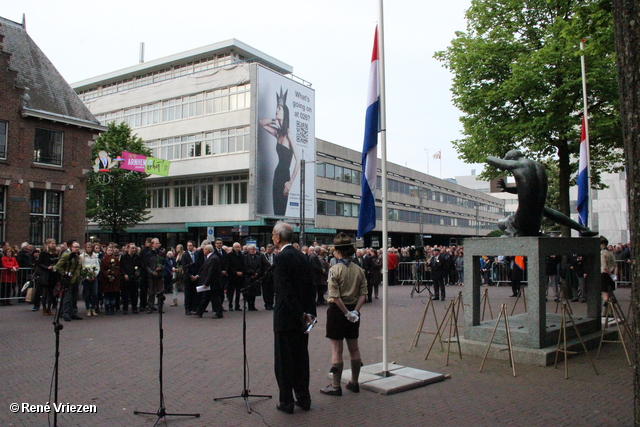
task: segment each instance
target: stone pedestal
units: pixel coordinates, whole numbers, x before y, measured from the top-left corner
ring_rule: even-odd
[[[527,313],[510,316],[509,320],[513,346],[533,350],[557,346],[560,322],[559,315],[547,314],[545,296],[547,288],[547,278],[545,272],[546,257],[550,255],[559,256],[577,254],[583,255],[585,270],[587,277],[587,316],[573,316],[582,336],[601,331],[600,312],[600,256],[599,239],[592,238],[516,237],[518,238],[484,238],[465,239],[464,245],[465,255],[465,276],[467,280],[464,291],[465,325],[464,341],[468,346],[478,342],[486,349],[496,320],[480,321],[481,313],[480,301],[483,290],[481,278],[480,259],[482,255],[527,256],[528,284],[526,291]],[[493,343],[498,344],[507,344],[504,323],[498,327]],[[567,332],[569,339],[574,335],[573,327],[568,327]],[[499,309],[494,302],[492,307],[496,318]],[[507,311],[508,315],[513,307],[509,306]],[[491,288],[489,294],[491,300]]]

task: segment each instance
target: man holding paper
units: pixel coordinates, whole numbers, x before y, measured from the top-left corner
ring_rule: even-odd
[[[201,301],[195,313],[198,318],[201,318],[210,301],[214,314],[213,318],[223,318],[223,308],[219,296],[219,291],[222,286],[222,282],[221,263],[218,257],[213,252],[213,245],[207,244],[202,248],[205,261],[198,274],[198,285],[197,289],[202,295]]]

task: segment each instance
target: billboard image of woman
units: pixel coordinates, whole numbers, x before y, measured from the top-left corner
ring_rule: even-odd
[[[285,216],[289,197],[289,193],[292,187],[299,169],[299,163],[298,156],[295,145],[292,143],[290,135],[290,114],[289,109],[286,103],[287,100],[288,90],[283,93],[282,87],[280,87],[280,93],[276,93],[276,101],[275,118],[263,118],[259,120],[260,126],[276,140],[275,148],[278,160],[273,176],[272,190],[273,206],[273,213],[277,216]],[[294,160],[294,166],[292,174],[290,170],[292,160]]]

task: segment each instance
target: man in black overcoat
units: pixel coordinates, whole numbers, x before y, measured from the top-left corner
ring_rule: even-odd
[[[281,251],[274,259],[275,302],[274,309],[274,331],[275,373],[280,392],[277,410],[292,414],[294,409],[294,402],[304,410],[310,410],[311,400],[309,390],[309,364],[308,341],[309,335],[305,332],[306,326],[316,317],[315,290],[310,269],[306,256],[291,245],[293,230],[289,224],[279,221],[272,231],[272,239],[275,246]]]

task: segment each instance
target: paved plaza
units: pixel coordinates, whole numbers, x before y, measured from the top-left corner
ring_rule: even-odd
[[[240,394],[243,388],[242,337],[242,312],[225,313],[224,319],[211,319],[208,312],[202,319],[184,315],[183,307],[164,307],[164,393],[167,412],[200,413],[200,418],[167,417],[167,425],[176,426],[416,426],[421,425],[482,426],[627,426],[633,425],[633,399],[632,372],[620,344],[605,344],[596,365],[600,375],[596,375],[584,354],[569,359],[569,380],[565,379],[563,368],[529,366],[516,363],[517,377],[512,376],[508,361],[487,360],[482,373],[478,372],[482,358],[452,352],[446,367],[446,353],[435,346],[428,359],[423,360],[434,335],[422,334],[418,346],[408,351],[426,302],[426,291],[410,299],[411,286],[389,287],[389,361],[409,367],[451,375],[451,379],[399,394],[383,395],[363,390],[358,395],[344,389],[341,397],[321,395],[318,390],[329,383],[330,345],[324,334],[326,307],[320,307],[318,324],[311,334],[310,343],[312,408],[308,413],[297,408],[293,416],[275,410],[278,390],[273,370],[272,312],[264,310],[261,298],[257,302],[258,312],[247,312],[249,388],[253,394],[273,394],[273,399],[249,398],[252,413],[248,413],[243,398],[213,402],[214,398]],[[113,316],[102,315],[64,324],[61,339],[59,402],[75,405],[95,405],[95,413],[65,413],[58,416],[59,426],[151,426],[156,416],[134,415],[133,410],[155,412],[159,405],[158,380],[158,314],[124,315]],[[0,347],[2,366],[0,373],[0,426],[44,426],[48,424],[47,413],[11,413],[11,403],[41,405],[48,403],[54,359],[55,338],[51,318],[32,312],[28,303],[0,308]],[[382,362],[382,299],[363,306],[360,344],[364,365]],[[501,303],[514,304],[508,287],[490,287],[490,301],[496,318]],[[616,294],[626,315],[630,297],[630,289],[620,289]],[[444,313],[448,302],[435,301],[439,319]],[[447,286],[447,297],[454,297],[463,288]],[[579,315],[586,304],[573,303],[574,314]],[[431,314],[424,329],[435,331]],[[555,302],[547,303],[548,312],[555,312]],[[520,303],[515,313],[524,311]],[[596,349],[589,352],[595,360]]]

